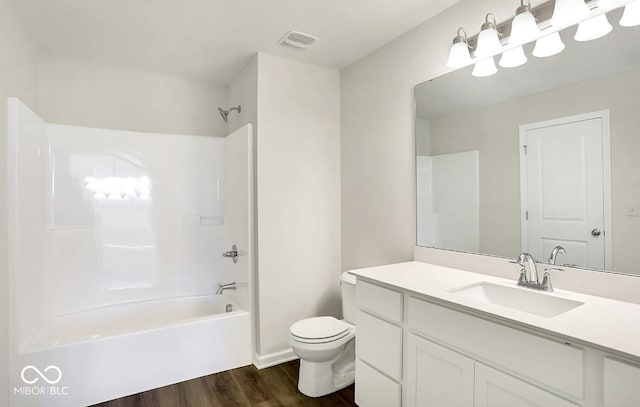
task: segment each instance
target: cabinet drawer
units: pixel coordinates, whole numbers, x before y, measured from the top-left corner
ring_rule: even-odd
[[[604,358],[604,407],[622,407],[637,406],[640,401],[640,367],[634,366],[608,358]]]
[[[356,351],[357,357],[394,379],[399,381],[402,376],[402,344],[403,340],[401,327],[397,326],[362,311],[358,311],[356,324],[357,330]]]
[[[583,350],[469,315],[414,298],[410,298],[408,306],[408,322],[410,328],[468,354],[475,359],[484,360],[539,383],[554,388],[579,399],[583,398],[584,359]]]
[[[358,280],[356,286],[356,294],[358,307],[379,315],[401,324],[403,317],[403,297],[402,293],[374,285],[362,280]]]
[[[524,382],[504,373],[476,362],[475,373],[475,384],[474,407],[515,407],[513,406],[530,407],[540,406],[549,407],[578,407],[577,405],[548,392]]]
[[[401,388],[400,384],[385,376],[358,359],[356,361],[356,373],[355,402],[360,407],[401,407]]]

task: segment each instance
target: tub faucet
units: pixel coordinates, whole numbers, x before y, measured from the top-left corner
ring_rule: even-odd
[[[219,284],[219,287],[217,291],[216,290],[216,294],[221,294],[226,290],[235,290],[237,289],[236,284],[236,282],[230,282],[232,283],[223,284]]]

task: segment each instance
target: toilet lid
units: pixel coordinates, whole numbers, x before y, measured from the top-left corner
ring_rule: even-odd
[[[335,337],[345,333],[350,327],[345,323],[333,317],[327,316],[304,319],[293,324],[290,329],[291,334],[299,338],[308,339],[326,339]]]

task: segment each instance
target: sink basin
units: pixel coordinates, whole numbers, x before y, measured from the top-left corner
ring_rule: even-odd
[[[549,318],[557,316],[577,307],[585,303],[557,297],[543,293],[534,291],[484,282],[480,282],[472,285],[455,288],[449,291],[473,300],[513,309],[535,315]]]

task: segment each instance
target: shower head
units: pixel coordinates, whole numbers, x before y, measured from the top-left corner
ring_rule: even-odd
[[[239,113],[241,113],[241,105],[236,106],[238,107],[232,107],[228,110],[225,110],[219,107],[218,106],[218,110],[220,114],[225,122],[228,122],[228,117],[230,112],[235,110],[236,111]]]
[[[229,110],[225,110],[219,107],[218,106],[218,110],[220,114],[225,122],[228,122],[228,118]]]

